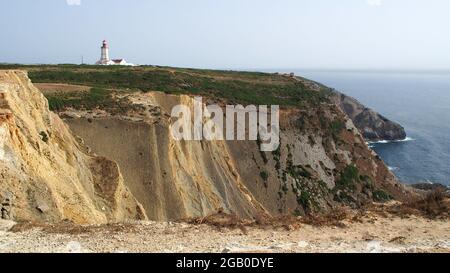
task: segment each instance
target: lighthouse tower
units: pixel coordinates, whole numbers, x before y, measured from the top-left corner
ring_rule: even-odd
[[[113,64],[109,57],[109,46],[107,41],[105,40],[103,40],[101,50],[101,56],[100,60],[95,63],[98,65],[109,65]]]
[[[106,64],[110,61],[109,56],[109,46],[107,41],[105,40],[103,40],[103,43],[101,49],[101,57],[100,61],[102,64]]]
[[[100,60],[96,62],[96,65],[119,65],[134,66],[133,64],[129,63],[126,62],[125,59],[115,59],[111,60],[109,57],[109,46],[107,41],[105,40],[103,40],[101,50],[101,56]]]

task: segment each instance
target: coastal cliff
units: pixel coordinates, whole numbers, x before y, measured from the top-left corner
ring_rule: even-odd
[[[103,157],[85,154],[68,127],[55,113],[49,111],[47,101],[40,91],[34,87],[24,71],[0,71],[0,202],[1,218],[6,219],[55,222],[65,220],[80,224],[113,222],[128,219],[145,219],[145,213],[125,185],[118,166],[115,162]]]
[[[131,219],[174,220],[205,216],[219,212],[231,213],[243,218],[256,218],[262,215],[303,215],[328,212],[343,205],[358,208],[374,202],[384,202],[392,199],[403,200],[409,196],[410,190],[398,182],[382,161],[366,144],[364,139],[349,117],[327,98],[325,90],[315,90],[292,80],[273,76],[265,83],[265,74],[241,74],[208,72],[208,87],[213,82],[219,88],[233,80],[234,86],[240,87],[256,82],[261,90],[278,90],[276,99],[292,102],[286,95],[294,96],[297,106],[283,106],[280,113],[280,148],[272,152],[260,152],[258,141],[175,141],[169,134],[170,114],[172,107],[179,104],[193,105],[193,96],[189,94],[171,94],[153,91],[110,90],[70,85],[59,86],[60,91],[55,92],[55,85],[41,86],[52,107],[67,123],[71,129],[55,114],[49,111],[47,101],[28,79],[25,72],[8,71],[2,73],[1,81],[5,100],[1,108],[9,113],[4,119],[3,153],[11,156],[3,157],[1,188],[8,196],[17,219],[55,221],[66,219],[79,223],[103,223]],[[205,93],[205,102],[222,105],[244,99],[260,99],[251,93],[219,98]],[[196,84],[200,83],[204,76],[195,75]],[[184,81],[182,88],[195,85]],[[189,71],[187,75],[193,77],[194,71]],[[172,71],[172,76],[181,77]]]
[[[403,127],[399,124],[390,120],[373,110],[364,106],[360,102],[353,98],[337,91],[332,91],[332,99],[352,120],[355,125],[360,131],[364,138],[369,141],[376,141],[387,140],[389,141],[402,140],[406,138],[406,133]]]

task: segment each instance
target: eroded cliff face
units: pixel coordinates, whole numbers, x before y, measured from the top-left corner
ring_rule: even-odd
[[[81,137],[94,152],[113,159],[118,162],[125,178],[125,182],[135,196],[144,207],[148,217],[155,220],[180,219],[189,217],[209,215],[220,210],[237,213],[240,217],[251,217],[260,212],[264,213],[265,209],[254,197],[245,185],[236,168],[236,163],[226,141],[203,142],[197,141],[176,141],[170,136],[168,111],[176,104],[192,105],[193,101],[189,96],[171,96],[160,93],[154,93],[146,95],[129,97],[131,103],[135,103],[142,106],[139,112],[126,117],[71,118],[66,120],[73,131]],[[259,176],[259,172],[253,175]]]
[[[258,141],[176,141],[170,136],[171,112],[173,106],[180,104],[192,106],[194,102],[192,97],[185,95],[169,95],[157,92],[120,94],[116,97],[126,109],[125,113],[113,115],[104,109],[85,111],[69,109],[58,114],[64,117],[70,128],[55,114],[49,111],[46,99],[31,83],[24,72],[3,70],[0,74],[0,210],[3,218],[10,217],[20,220],[60,221],[66,219],[79,223],[101,223],[134,219],[175,220],[189,217],[204,216],[220,211],[235,213],[240,217],[253,218],[259,215],[301,214],[331,210],[342,203],[356,208],[372,201],[382,201],[392,198],[402,199],[408,195],[408,189],[399,184],[383,163],[367,145],[351,120],[334,103],[323,103],[282,109],[280,114],[281,142],[279,149],[273,152],[260,152]]]
[[[114,116],[102,111],[66,111],[63,115],[74,133],[80,136],[93,152],[112,159],[118,163],[123,173],[125,184],[143,206],[149,219],[168,220],[207,215],[219,211],[234,213],[242,217],[252,218],[260,214],[301,214],[330,210],[341,204],[358,207],[368,202],[385,200],[391,198],[402,198],[407,195],[407,190],[399,184],[378,156],[366,146],[365,141],[349,118],[335,104],[321,104],[300,109],[290,108],[281,110],[281,144],[279,150],[272,152],[260,152],[258,141],[175,141],[170,135],[169,129],[171,108],[178,104],[192,106],[194,98],[184,95],[169,95],[157,92],[127,94],[119,98],[133,106],[126,115]]]
[[[34,87],[24,71],[0,71],[0,203],[1,217],[18,220],[53,221],[68,220],[77,223],[102,223],[144,218],[145,212],[125,185],[118,166],[115,162],[103,157],[89,155],[84,152],[85,148],[79,145],[64,122],[55,114],[49,111],[47,101],[39,90]]]

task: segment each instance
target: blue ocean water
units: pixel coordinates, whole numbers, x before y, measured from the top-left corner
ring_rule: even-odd
[[[429,181],[450,185],[450,73],[439,72],[435,73],[427,72],[420,73],[416,72],[364,72],[322,71],[294,71],[299,75],[324,84],[355,98],[368,107],[372,108],[388,118],[397,122],[404,126],[408,137],[408,141],[372,144],[373,148],[393,171],[402,182],[409,183],[425,182]]]

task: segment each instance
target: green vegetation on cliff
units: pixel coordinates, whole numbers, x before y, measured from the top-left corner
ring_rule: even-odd
[[[132,67],[111,66],[49,65],[33,66],[13,65],[0,65],[0,69],[23,69],[28,70],[29,76],[34,83],[59,83],[84,85],[104,89],[110,89],[126,91],[159,91],[176,94],[193,94],[216,99],[222,99],[229,103],[253,104],[268,105],[276,104],[284,106],[298,106],[304,104],[315,104],[327,101],[329,88],[319,85],[315,85],[316,88],[312,88],[308,81],[283,75],[257,72],[245,72],[178,68],[146,66]],[[47,96],[51,101],[52,105],[60,106],[67,105],[62,101],[71,100],[70,105],[77,106],[72,99],[53,94]],[[96,97],[87,100],[84,106],[89,109],[103,102]],[[108,99],[104,95],[101,99]]]
[[[111,91],[101,88],[92,88],[87,92],[81,92],[76,94],[72,93],[67,93],[47,94],[47,98],[49,103],[50,110],[57,111],[62,110],[67,107],[79,108],[82,106],[89,109],[97,107],[106,106],[115,103],[111,96]]]

